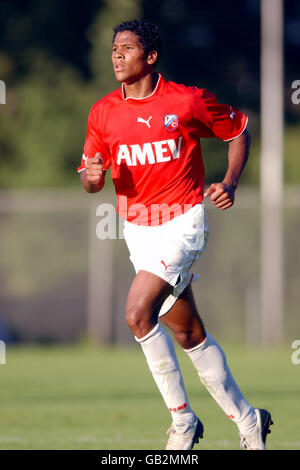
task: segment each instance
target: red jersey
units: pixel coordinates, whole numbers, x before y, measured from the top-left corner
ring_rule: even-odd
[[[118,200],[117,210],[121,216],[131,222],[146,225],[158,225],[185,211],[185,207],[191,207],[203,200],[204,180],[204,169],[200,141],[201,137],[209,138],[216,137],[226,142],[237,137],[245,130],[248,119],[246,115],[228,105],[218,103],[215,96],[205,89],[200,89],[166,81],[160,75],[156,86],[151,95],[141,99],[124,97],[123,86],[95,103],[91,109],[88,120],[87,133],[82,160],[78,172],[84,170],[87,157],[94,157],[97,152],[101,152],[105,170],[110,169]],[[175,208],[171,215],[169,210],[166,220],[162,211],[156,209],[165,204]],[[176,210],[181,207],[181,212]]]

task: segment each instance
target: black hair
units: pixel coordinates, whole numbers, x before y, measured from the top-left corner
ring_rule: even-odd
[[[149,21],[141,19],[133,19],[135,20],[126,21],[121,23],[113,28],[114,33],[113,36],[113,43],[118,32],[130,31],[134,33],[138,36],[139,40],[143,47],[145,52],[146,57],[150,52],[155,51],[157,52],[157,59],[155,65],[157,64],[160,58],[162,45],[160,36],[158,26],[154,24]]]

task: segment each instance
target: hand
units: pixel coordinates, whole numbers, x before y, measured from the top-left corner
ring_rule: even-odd
[[[210,196],[211,200],[215,206],[222,210],[226,209],[230,207],[234,204],[234,195],[236,187],[232,185],[228,185],[224,183],[212,183],[209,187],[204,193],[204,197]]]
[[[88,182],[92,184],[96,184],[99,183],[103,176],[103,160],[100,153],[96,153],[94,158],[88,158],[86,164],[86,177]]]

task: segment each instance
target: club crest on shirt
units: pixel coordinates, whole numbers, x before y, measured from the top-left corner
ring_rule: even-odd
[[[163,121],[165,126],[168,130],[172,132],[173,131],[176,129],[177,129],[178,125],[179,124],[177,115],[173,114],[168,114],[164,116]]]

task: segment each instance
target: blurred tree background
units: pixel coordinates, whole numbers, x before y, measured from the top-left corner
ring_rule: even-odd
[[[243,183],[258,185],[259,179],[260,122],[260,0],[237,0],[202,2],[195,0],[92,0],[85,2],[66,0],[57,1],[43,0],[1,0],[0,8],[0,79],[5,81],[7,90],[6,105],[0,105],[0,184],[1,188],[62,187],[78,185],[76,171],[85,137],[88,112],[93,103],[118,86],[113,76],[110,60],[112,29],[115,24],[136,17],[148,18],[160,26],[164,46],[160,70],[167,79],[208,89],[216,94],[220,102],[226,102],[246,112],[249,117],[249,129],[252,136],[253,148],[247,171],[242,179]],[[300,106],[292,103],[292,82],[300,78],[300,0],[286,0],[284,13],[285,95],[285,142],[284,155],[286,183],[300,183],[300,161],[297,157],[300,127]],[[205,162],[207,170],[207,182],[222,177],[226,164],[226,149],[223,143],[215,139],[203,141]]]

